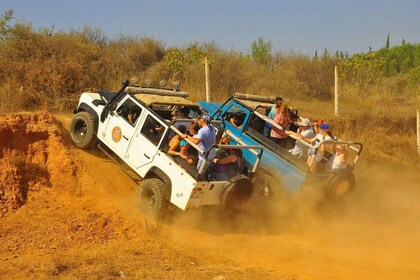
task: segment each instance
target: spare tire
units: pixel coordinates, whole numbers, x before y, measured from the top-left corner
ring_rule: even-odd
[[[249,199],[252,195],[253,187],[252,181],[244,175],[239,175],[232,178],[230,182],[225,186],[221,193],[220,198],[220,203],[224,209],[229,210],[236,212],[242,209],[244,205]]]

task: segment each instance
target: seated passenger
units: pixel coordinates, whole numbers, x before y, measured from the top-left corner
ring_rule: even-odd
[[[135,107],[130,108],[128,115],[127,113],[127,118],[130,124],[134,124],[139,116],[140,116],[141,110],[138,106],[133,106]]]
[[[242,156],[242,151],[237,149],[229,149],[229,153],[221,156],[216,156],[213,160],[214,165],[212,167],[210,173],[210,179],[220,181],[226,181],[238,174],[241,174],[244,168],[244,160]]]
[[[241,128],[246,116],[246,114],[242,112],[236,112],[229,120],[229,122],[237,128]]]
[[[180,151],[180,146],[181,136],[177,134],[175,134],[171,139],[169,143],[169,147],[168,154],[173,155],[180,155],[179,149]],[[176,128],[183,134],[186,132],[186,128],[184,125],[180,125]]]
[[[345,145],[338,144],[335,148],[335,152],[334,154],[325,165],[327,171],[332,172],[333,172],[337,171],[341,169],[345,169],[347,166],[348,155],[347,150]]]
[[[225,145],[229,145],[230,143],[230,139],[229,135],[228,135],[225,133],[223,133],[223,134],[219,141],[219,144]]]
[[[172,121],[176,120],[177,119],[187,119],[189,118],[190,110],[189,108],[185,106],[181,106],[176,109],[175,113],[172,117]]]
[[[179,142],[180,150],[179,155],[184,159],[191,165],[195,165],[197,161],[197,157],[189,153],[189,149],[190,145],[183,139]]]

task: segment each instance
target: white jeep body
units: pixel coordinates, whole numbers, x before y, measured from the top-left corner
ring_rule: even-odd
[[[151,99],[154,105],[159,104],[161,99],[172,99],[161,103],[171,103],[190,105],[195,105],[180,93],[174,92],[172,96],[169,91],[156,89],[156,93],[165,92],[161,95],[148,93],[144,96],[137,92],[142,92],[142,88],[128,87],[118,93],[119,97],[114,100],[109,100],[112,95],[108,93],[108,100],[105,99],[104,94],[87,92],[81,95],[75,114],[82,112],[88,112],[94,120],[94,133],[99,141],[114,153],[137,174],[142,178],[158,178],[165,182],[167,188],[166,193],[166,199],[172,204],[183,210],[189,207],[199,207],[205,205],[221,205],[221,196],[223,191],[231,181],[198,181],[200,171],[193,172],[165,152],[163,141],[167,141],[170,135],[179,133],[170,122],[159,116],[146,99]],[[134,122],[130,123],[124,106],[135,107],[137,114]],[[76,143],[74,137],[71,131],[72,140]],[[147,92],[153,90],[146,88]],[[167,105],[162,105],[165,110]],[[188,122],[193,120],[184,120]]]

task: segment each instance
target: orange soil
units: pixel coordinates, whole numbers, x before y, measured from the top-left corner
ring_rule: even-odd
[[[48,279],[58,277],[66,279],[276,279],[420,279],[420,239],[419,168],[404,171],[383,166],[370,167],[360,166],[357,171],[358,187],[352,195],[339,203],[327,205],[316,203],[306,198],[296,199],[293,209],[269,224],[250,216],[227,216],[205,209],[173,214],[164,225],[141,217],[136,204],[136,185],[118,167],[96,150],[84,151],[74,148],[69,139],[67,129],[72,116],[54,116],[48,113],[20,113],[0,117],[0,279]]]

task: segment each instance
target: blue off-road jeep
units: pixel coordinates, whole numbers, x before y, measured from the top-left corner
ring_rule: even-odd
[[[353,171],[357,163],[362,150],[362,143],[338,140],[318,142],[314,146],[296,138],[291,141],[298,141],[307,146],[309,151],[315,154],[323,144],[326,150],[322,161],[327,162],[334,153],[334,148],[339,144],[345,146],[348,154],[347,167],[335,172],[326,172],[314,173],[309,171],[313,162],[307,163],[306,158],[299,158],[293,155],[287,150],[281,147],[264,135],[264,128],[268,122],[279,129],[284,129],[266,116],[267,109],[273,106],[275,97],[269,97],[236,93],[223,103],[199,102],[200,107],[211,115],[213,119],[220,120],[231,140],[231,144],[239,143],[243,145],[260,145],[264,147],[264,153],[261,160],[261,166],[254,180],[256,181],[254,192],[255,197],[263,200],[270,199],[278,194],[295,194],[305,190],[314,191],[323,195],[328,198],[338,198],[348,193],[355,187],[355,178]],[[251,166],[257,159],[256,155],[248,151],[243,151],[246,162]]]

